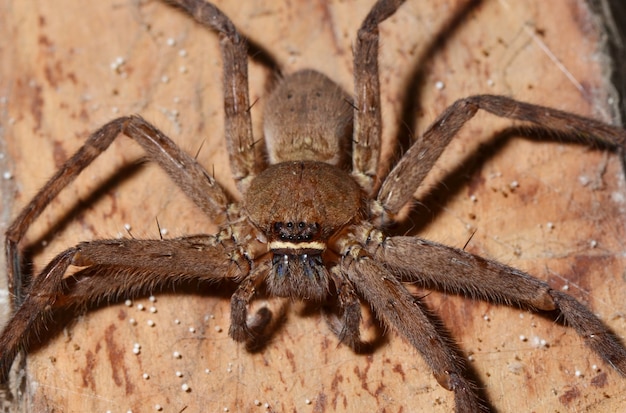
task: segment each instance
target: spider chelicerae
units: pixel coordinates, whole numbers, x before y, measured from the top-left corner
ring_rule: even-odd
[[[247,306],[257,293],[328,302],[327,320],[341,342],[358,349],[362,344],[359,332],[360,299],[371,305],[380,320],[406,337],[423,354],[441,385],[454,391],[458,411],[478,410],[479,403],[453,348],[439,334],[418,299],[403,289],[401,281],[462,293],[491,301],[551,311],[559,308],[567,322],[574,324],[592,348],[624,373],[624,350],[595,316],[568,296],[519,271],[460,251],[413,237],[386,237],[384,229],[394,222],[440,154],[462,125],[480,108],[500,116],[529,121],[590,143],[619,148],[624,142],[624,132],[598,122],[496,96],[478,96],[459,101],[442,114],[386,177],[378,174],[380,123],[377,66],[377,25],[400,5],[381,1],[363,25],[355,44],[355,91],[353,99],[318,72],[302,71],[285,78],[269,97],[265,117],[265,136],[270,167],[258,155],[256,142],[250,131],[245,47],[225,16],[201,2],[189,1],[185,8],[207,7],[209,18],[198,18],[222,33],[225,71],[226,111],[226,132],[234,176],[245,201],[235,204],[213,177],[151,125],[137,117],[119,118],[102,127],[42,190],[9,229],[7,239],[10,278],[19,277],[18,243],[31,223],[57,193],[123,131],[145,148],[149,158],[159,164],[198,206],[222,225],[217,236],[200,235],[167,240],[117,240],[85,242],[58,255],[35,280],[1,338],[4,373],[32,330],[41,330],[47,312],[155,288],[186,278],[210,281],[230,279],[240,284],[232,298],[231,336],[240,342],[253,339],[268,321],[261,315],[248,324]],[[70,279],[60,281],[69,266],[85,267]],[[354,124],[351,149],[349,134]]]

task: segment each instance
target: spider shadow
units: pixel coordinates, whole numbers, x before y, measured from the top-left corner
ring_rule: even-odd
[[[469,16],[482,4],[482,0],[471,0],[460,6],[424,48],[422,55],[415,58],[415,64],[408,78],[408,81],[404,89],[410,92],[405,94],[401,107],[400,124],[405,127],[399,130],[394,140],[395,147],[390,159],[398,160],[410,148],[414,141],[413,137],[417,135],[416,130],[416,115],[422,112],[422,91],[426,81],[428,65],[426,63],[434,60],[439,53],[444,50],[453,33],[459,31],[466,22]],[[435,191],[430,191],[422,202],[412,208],[406,220],[390,228],[391,232],[405,234],[418,232],[428,224],[443,208],[443,203],[438,201],[461,190],[465,183],[462,175],[467,174],[466,167],[470,164],[475,164],[475,171],[479,169],[479,157],[469,159],[447,176],[447,180],[437,187]],[[467,358],[440,316],[430,309],[427,304],[422,301],[420,295],[415,295],[416,305],[420,306],[429,320],[436,328],[441,337],[449,346],[456,355],[458,360],[466,360]],[[468,363],[463,363],[465,376],[476,386],[474,390],[485,406],[491,411],[496,411],[489,401],[484,384],[480,379],[477,371]],[[395,166],[393,161],[389,167]]]
[[[565,143],[588,147],[580,143],[575,136],[556,134],[549,129],[538,127],[521,127],[515,126],[500,130],[481,142],[474,151],[467,155],[436,184],[422,191],[419,199],[415,202],[405,219],[389,228],[389,232],[399,235],[419,235],[434,219],[442,214],[447,203],[459,195],[463,189],[481,180],[480,173],[487,161],[491,159],[515,138],[520,138],[532,141]],[[415,58],[415,64],[405,87],[407,92],[402,102],[400,129],[394,141],[396,145],[391,159],[397,161],[411,146],[417,137],[416,126],[417,114],[422,112],[423,89],[425,82],[429,61],[433,61],[446,46],[453,33],[461,29],[471,14],[482,4],[482,0],[473,0],[460,7],[425,48],[421,55]],[[426,307],[425,312],[441,334],[452,347],[461,360],[467,360],[440,316]],[[492,411],[496,411],[486,396],[485,388],[472,365],[466,363],[466,374],[477,386],[478,393],[485,403]],[[562,326],[567,325],[558,311],[533,313],[540,317]],[[617,151],[625,171],[624,154],[612,148],[598,145],[595,149]],[[433,286],[421,285],[426,290],[438,290]],[[391,167],[395,166],[392,160]]]
[[[145,167],[146,161],[140,159],[138,162],[130,163],[121,167],[108,177],[86,197],[75,202],[66,209],[61,216],[54,220],[54,224],[37,238],[32,240],[21,248],[19,279],[15,280],[17,298],[16,299],[17,304],[21,303],[23,299],[23,295],[28,289],[34,275],[32,266],[33,258],[43,252],[46,247],[47,241],[53,238],[57,234],[64,232],[70,225],[80,219],[89,209],[92,206],[109,194],[124,181],[132,179],[135,176]]]
[[[73,305],[56,309],[50,314],[46,327],[45,333],[38,331],[31,331],[28,340],[28,354],[46,346],[50,338],[60,335],[67,328],[71,329],[79,320],[79,316],[87,314],[93,314],[112,306],[121,304],[128,299],[144,299],[152,295],[158,295],[162,297],[173,296],[177,297],[183,296],[213,299],[228,302],[238,286],[232,281],[210,282],[205,282],[186,280],[165,286],[160,286],[154,290],[137,292],[133,294],[116,297],[111,297],[84,305],[78,306]],[[78,281],[79,277],[73,279],[69,278],[64,279],[69,281],[67,289],[71,289],[72,282]]]
[[[484,169],[485,164],[500,152],[515,139],[523,139],[540,143],[543,142],[562,143],[579,146],[586,149],[608,151],[619,154],[619,151],[607,145],[598,144],[594,147],[590,148],[588,144],[583,144],[573,136],[558,134],[548,128],[536,126],[511,126],[498,131],[489,139],[479,144],[474,152],[469,154],[457,163],[456,167],[448,172],[440,181],[430,187],[414,204],[405,220],[393,226],[392,231],[397,234],[410,234],[415,235],[420,233],[438,216],[443,213],[448,201],[460,195],[461,191],[476,182],[481,182],[480,172]]]
[[[525,139],[530,141],[564,143],[575,145],[589,149],[588,145],[580,143],[575,136],[556,134],[552,130],[536,126],[527,127],[521,126],[512,126],[499,131],[488,140],[479,144],[476,150],[465,157],[436,184],[428,189],[420,199],[416,202],[405,220],[393,226],[390,232],[400,235],[419,235],[436,217],[443,213],[448,201],[456,197],[473,182],[481,182],[480,172],[484,169],[485,164],[515,139]],[[461,359],[466,360],[463,352],[457,344],[442,318],[437,314],[427,308],[426,313],[440,333],[454,349]],[[560,326],[570,328],[559,311],[533,311],[535,316]],[[496,411],[495,407],[490,405],[476,372],[471,365],[466,364],[468,378],[479,384],[478,393],[492,411]],[[420,284],[417,288],[436,291],[442,294],[455,294],[442,291],[434,285]],[[615,148],[598,144],[593,150],[605,150],[620,154]],[[462,294],[456,294],[469,301],[474,301]],[[490,301],[490,303],[500,306],[505,304]],[[610,332],[616,337],[616,333],[607,327]]]
[[[91,206],[95,204],[113,191],[121,183],[134,177],[142,170],[145,165],[146,161],[140,161],[122,166],[108,177],[84,199],[80,199],[67,207],[61,216],[54,219],[54,225],[50,226],[45,232],[22,247],[20,252],[19,277],[15,280],[16,290],[16,306],[21,304],[34,276],[32,263],[34,257],[40,254],[45,250],[48,240],[53,239],[55,235],[67,230],[68,226],[78,219],[81,219]]]
[[[460,6],[443,25],[439,31],[429,42],[424,48],[423,53],[414,59],[415,64],[408,77],[408,81],[404,88],[405,90],[416,93],[406,93],[401,106],[400,124],[404,126],[404,130],[400,130],[395,138],[396,146],[392,159],[400,159],[402,155],[408,150],[414,141],[413,137],[417,136],[416,129],[416,115],[423,112],[422,108],[423,96],[420,92],[425,88],[428,66],[427,62],[433,61],[442,50],[445,50],[447,44],[453,33],[461,30],[463,25],[468,21],[472,13],[482,4],[483,0],[469,0],[468,2]]]

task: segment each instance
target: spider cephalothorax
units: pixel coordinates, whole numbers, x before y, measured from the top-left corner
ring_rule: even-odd
[[[330,326],[341,342],[356,349],[363,343],[360,335],[361,301],[368,304],[382,324],[394,329],[421,353],[441,385],[454,392],[456,411],[478,411],[483,407],[453,346],[429,316],[420,299],[409,292],[403,282],[539,311],[555,311],[578,332],[589,346],[621,374],[626,374],[626,349],[590,310],[568,295],[519,270],[457,249],[412,236],[388,236],[385,225],[401,220],[401,211],[412,202],[413,194],[459,129],[481,109],[501,117],[528,122],[590,145],[603,145],[623,151],[626,139],[624,130],[579,116],[494,95],[478,95],[459,100],[445,110],[384,177],[378,168],[381,127],[377,58],[378,24],[394,13],[403,1],[379,0],[363,22],[355,42],[355,88],[354,99],[323,74],[307,69],[284,77],[269,97],[264,118],[266,152],[262,156],[252,135],[247,87],[246,44],[229,19],[216,7],[201,0],[181,0],[176,3],[203,24],[219,32],[224,61],[224,98],[226,133],[232,171],[244,201],[235,202],[205,169],[151,124],[136,116],[117,118],[93,133],[84,145],[37,194],[8,229],[6,244],[9,277],[18,299],[17,310],[0,337],[0,379],[5,381],[17,352],[26,345],[30,335],[45,328],[47,317],[56,311],[149,291],[185,280],[207,281],[230,281],[239,284],[231,299],[231,337],[238,341],[250,341],[266,325],[247,318],[248,307],[262,288],[268,295],[325,303]],[[18,246],[28,228],[51,200],[122,133],[136,141],[202,211],[221,224],[217,235],[193,235],[171,239],[147,240],[130,239],[98,240],[81,243],[57,255],[35,279],[23,297],[19,290],[21,262]],[[69,266],[79,267],[75,274],[65,276]]]
[[[318,161],[288,161],[271,166],[254,179],[245,195],[245,210],[250,220],[262,233],[256,238],[263,238],[272,263],[266,282],[269,291],[276,296],[323,300],[330,292],[329,285],[328,263],[332,262],[333,242],[344,227],[355,220],[362,209],[362,191],[349,174],[334,166]],[[334,249],[335,258],[339,252]]]

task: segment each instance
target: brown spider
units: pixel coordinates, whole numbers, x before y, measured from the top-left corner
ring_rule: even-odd
[[[347,96],[324,77],[310,70],[287,77],[268,100],[265,132],[271,166],[263,170],[250,132],[247,94],[246,49],[225,16],[209,8],[215,19],[195,17],[222,32],[225,66],[225,90],[235,92],[225,96],[227,132],[232,169],[245,201],[235,205],[208,173],[153,127],[137,117],[119,118],[102,127],[39,193],[9,229],[7,239],[10,278],[19,276],[18,243],[30,225],[47,203],[122,132],[135,139],[201,209],[223,224],[217,236],[202,235],[169,240],[118,240],[85,242],[58,255],[36,280],[0,340],[4,377],[17,350],[22,347],[31,330],[43,327],[43,314],[54,309],[85,304],[100,299],[147,290],[187,277],[200,280],[234,279],[240,285],[232,299],[231,336],[240,341],[249,340],[262,324],[247,324],[246,306],[260,288],[274,295],[322,301],[330,298],[335,311],[329,315],[330,326],[344,343],[357,348],[361,343],[359,331],[360,298],[370,304],[382,322],[398,330],[424,355],[442,386],[454,390],[458,410],[475,411],[480,406],[453,351],[423,312],[420,302],[404,289],[399,279],[497,302],[545,310],[558,309],[595,350],[624,374],[626,361],[625,350],[590,312],[566,295],[517,270],[457,250],[410,237],[386,237],[381,229],[398,215],[456,131],[480,108],[501,116],[533,122],[570,136],[577,135],[586,143],[620,147],[624,144],[624,131],[588,119],[495,96],[472,97],[456,103],[443,114],[380,184],[376,181],[380,122],[376,59],[377,25],[400,5],[382,2],[364,23],[355,47],[355,103],[351,175],[340,168],[315,161],[344,165],[342,141],[352,120]],[[325,101],[317,115],[308,120],[301,109],[292,113],[299,122],[290,122],[290,102],[302,93]],[[61,280],[70,264],[85,268],[67,280]],[[313,124],[293,132],[287,126]],[[300,142],[290,142],[293,135],[306,137]],[[188,1],[190,9],[203,3]],[[297,89],[282,95],[283,87]],[[106,284],[98,276],[108,276]]]

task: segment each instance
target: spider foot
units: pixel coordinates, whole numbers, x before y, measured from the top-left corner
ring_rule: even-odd
[[[231,313],[231,324],[229,328],[229,336],[238,342],[254,342],[260,337],[264,336],[269,325],[271,324],[273,317],[272,311],[266,307],[261,307],[250,320],[246,320],[245,314],[242,313],[236,314]],[[243,319],[239,315],[244,315]]]

